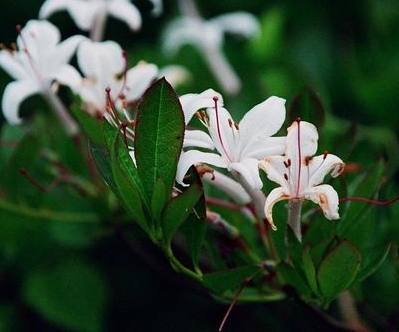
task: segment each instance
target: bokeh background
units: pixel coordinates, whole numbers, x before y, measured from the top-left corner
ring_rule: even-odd
[[[85,331],[176,331],[207,332],[216,330],[227,308],[227,304],[217,302],[202,289],[173,272],[161,254],[138,232],[133,242],[118,227],[118,219],[112,225],[94,215],[92,203],[83,203],[73,194],[60,190],[52,194],[51,200],[57,203],[60,210],[77,209],[85,216],[79,223],[81,215],[56,218],[7,209],[3,203],[0,207],[0,331]],[[205,19],[230,11],[245,10],[257,16],[262,26],[261,35],[248,41],[227,35],[223,50],[242,80],[244,87],[238,96],[226,97],[225,105],[237,117],[272,94],[287,98],[287,107],[296,115],[298,103],[310,109],[310,117],[318,114],[319,107],[329,114],[323,123],[330,134],[325,140],[335,151],[346,151],[355,136],[348,135],[346,140],[334,141],[334,133],[342,134],[341,130],[354,122],[353,132],[361,128],[359,142],[351,161],[362,161],[364,167],[370,167],[381,158],[387,161],[388,196],[398,192],[399,132],[399,2],[394,0],[314,1],[280,1],[238,0],[224,1],[200,0],[197,5]],[[164,1],[164,14],[157,18],[149,16],[150,4],[144,0],[135,2],[143,13],[144,25],[140,32],[132,35],[123,23],[109,18],[105,38],[115,40],[127,50],[131,65],[142,59],[162,66],[172,63],[184,65],[191,73],[191,79],[179,88],[178,93],[200,92],[208,88],[221,90],[201,56],[193,46],[185,46],[173,59],[164,55],[160,47],[164,26],[178,14],[175,1]],[[306,306],[295,298],[276,303],[239,305],[234,308],[224,331],[345,331],[330,322],[319,312]],[[399,300],[398,259],[393,256],[366,283],[367,293],[359,292],[361,313],[377,331],[398,331]],[[0,42],[8,46],[16,39],[15,26],[36,18],[42,0],[2,0]],[[33,200],[37,190],[9,171],[14,164],[6,161],[12,153],[12,147],[0,143],[1,155],[0,183],[11,182]],[[59,12],[49,19],[61,29],[63,38],[80,32],[66,12]],[[382,235],[399,244],[399,220],[391,215]],[[32,96],[23,105],[23,113],[42,108],[42,98]],[[3,125],[2,134],[15,140],[22,135],[20,129]],[[0,92],[10,80],[4,71],[0,71]],[[27,155],[24,163],[37,163],[33,156]],[[330,311],[333,315],[337,309],[333,306]]]

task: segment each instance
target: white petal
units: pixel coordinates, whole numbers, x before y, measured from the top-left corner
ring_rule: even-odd
[[[318,133],[316,127],[312,124],[308,122],[302,121],[294,121],[288,129],[287,140],[287,146],[286,153],[287,157],[291,159],[292,162],[297,162],[301,156],[302,159],[301,162],[307,157],[311,157],[316,153],[317,149]]]
[[[273,230],[277,230],[277,228],[274,223],[272,212],[274,206],[278,201],[289,199],[289,195],[283,187],[279,187],[272,190],[267,197],[265,203],[265,209],[264,207],[266,217],[271,226]]]
[[[36,59],[42,52],[52,48],[56,46],[59,42],[61,37],[58,28],[50,22],[43,20],[30,20],[23,28],[21,31],[21,35],[17,37],[17,43],[20,50],[28,49],[31,56]]]
[[[259,168],[265,171],[269,180],[279,184],[282,187],[284,187],[287,194],[290,193],[290,186],[287,180],[283,174],[287,174],[288,179],[288,170],[284,163],[286,159],[282,156],[272,156],[267,158],[259,163]]]
[[[23,80],[9,83],[6,87],[3,94],[2,103],[2,107],[3,113],[7,121],[12,124],[18,124],[21,122],[21,118],[19,116],[19,109],[20,105],[25,99],[34,94],[39,92],[39,85],[35,82],[31,80]]]
[[[201,45],[202,40],[203,28],[203,21],[199,19],[186,17],[181,17],[176,19],[169,23],[164,31],[162,43],[162,47],[167,54],[173,55],[179,50],[182,45],[188,44]]]
[[[100,78],[100,80],[104,80],[105,85],[110,77],[114,78],[114,77],[122,72],[125,65],[125,61],[123,57],[123,51],[119,44],[113,41],[97,42],[93,42],[89,40],[84,40],[79,46],[77,53],[77,58],[79,66],[85,76]]]
[[[200,163],[204,163],[216,166],[217,167],[226,168],[227,164],[222,157],[216,154],[211,153],[207,153],[195,150],[191,150],[186,152],[182,153],[181,157],[180,157],[177,169],[176,180],[180,185],[185,185],[183,181],[186,174],[189,168],[193,165]]]
[[[319,204],[324,214],[327,219],[332,220],[339,219],[338,208],[339,210],[339,198],[337,193],[333,187],[329,185],[324,184],[309,189],[304,193],[304,197],[311,200],[317,204]]]
[[[256,189],[262,189],[263,184],[259,175],[259,170],[258,166],[259,162],[257,159],[252,159],[248,158],[243,160],[239,162],[232,163],[227,166],[230,171],[233,170],[239,173],[245,180],[251,188]]]
[[[192,147],[205,148],[213,150],[215,147],[212,140],[210,136],[204,132],[200,130],[186,130],[183,145],[183,147]]]
[[[185,117],[185,123],[188,124],[188,123],[196,112],[201,109],[213,107],[215,106],[214,98],[216,97],[218,100],[218,105],[223,107],[223,98],[221,94],[217,92],[212,89],[208,89],[203,92],[199,94],[188,94],[182,95],[179,99],[182,106]]]
[[[48,18],[51,14],[55,12],[60,10],[67,9],[67,8],[71,2],[71,0],[46,0],[42,5],[39,12],[39,18],[42,19]]]
[[[239,123],[241,144],[242,148],[244,148],[248,142],[259,139],[272,136],[279,130],[284,122],[286,113],[285,106],[285,99],[273,96],[255,106],[249,111],[245,115]]]
[[[75,52],[79,44],[87,39],[86,37],[78,35],[76,35],[69,38],[68,38],[61,43],[57,45],[52,56],[55,58],[51,59],[55,63],[55,67],[68,63]]]
[[[251,198],[242,186],[241,184],[226,175],[215,170],[215,171],[211,172],[207,172],[202,175],[202,179],[218,188],[223,191],[231,197],[238,203],[243,205],[251,202]]]
[[[322,155],[312,158],[309,162],[309,171],[310,177],[308,183],[309,186],[315,186],[321,183],[326,175],[331,172],[333,176],[338,176],[344,168],[344,164],[342,160],[338,157],[334,155],[330,154]]]
[[[215,108],[208,108],[207,113],[209,120],[209,125],[208,130],[216,148],[219,152],[226,160],[229,163],[234,162],[238,162],[239,152],[240,154],[238,143],[238,139],[239,141],[237,130],[234,126],[234,123],[229,112],[223,107],[219,107]]]
[[[253,15],[249,13],[243,12],[235,12],[221,15],[211,20],[221,27],[223,31],[247,37],[249,37],[259,32],[260,30],[260,25],[258,22],[257,18]]]
[[[15,79],[23,79],[28,77],[28,75],[21,63],[16,60],[17,56],[17,53],[13,52],[12,54],[10,51],[5,50],[1,50],[0,53],[0,67],[2,67],[9,75]],[[18,54],[21,55],[21,53]]]
[[[127,71],[126,76],[126,90],[124,91],[127,101],[134,101],[138,99],[142,96],[145,91],[156,78],[158,74],[158,67],[153,64],[144,63],[140,63]]]
[[[130,29],[134,31],[140,29],[142,22],[141,15],[135,5],[129,1],[125,0],[108,0],[108,10],[109,14],[125,22],[130,28]]]
[[[82,83],[82,79],[79,73],[75,68],[70,65],[63,65],[54,75],[54,77],[60,84],[65,85],[69,87],[74,91],[78,91],[78,90]]]
[[[46,18],[55,12],[62,10],[67,10],[78,27],[83,30],[88,30],[91,28],[95,18],[99,11],[103,5],[102,1],[99,2],[95,1],[71,0],[46,0],[43,4],[39,12],[39,18]]]
[[[168,82],[175,88],[180,85],[186,82],[191,78],[191,74],[185,67],[178,65],[169,65],[160,69],[159,73],[159,77],[165,77]]]
[[[271,137],[265,138],[261,140],[257,139],[258,140],[249,141],[244,151],[241,151],[241,158],[250,158],[263,159],[270,156],[283,154],[285,149],[286,143],[286,136],[280,137]]]

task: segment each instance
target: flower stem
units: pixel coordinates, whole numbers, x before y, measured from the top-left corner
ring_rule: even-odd
[[[77,137],[79,132],[79,128],[76,122],[69,113],[65,106],[57,95],[49,88],[42,91],[42,95],[53,109],[64,127],[66,132],[69,136],[73,138]]]
[[[90,31],[90,39],[95,42],[99,42],[103,39],[105,27],[107,19],[107,16],[105,10],[104,12],[97,16],[93,23],[93,25]]]
[[[287,224],[291,227],[295,235],[300,242],[302,242],[301,225],[300,220],[301,222],[301,210],[303,199],[294,198],[289,200],[288,207],[288,220]]]

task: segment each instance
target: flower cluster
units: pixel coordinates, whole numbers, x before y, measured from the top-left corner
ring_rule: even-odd
[[[274,96],[270,97],[247,112],[239,123],[235,122],[228,111],[224,107],[222,95],[210,89],[198,94],[189,94],[181,96],[180,100],[182,104],[185,117],[187,124],[192,119],[194,114],[206,128],[209,134],[201,130],[187,129],[185,134],[184,149],[179,162],[176,181],[184,186],[184,176],[190,166],[205,164],[227,169],[236,181],[235,186],[243,186],[249,195],[253,195],[261,189],[263,185],[259,172],[259,168],[266,172],[268,178],[282,186],[271,191],[264,201],[264,214],[273,229],[277,229],[273,221],[272,210],[275,203],[281,200],[302,200],[307,199],[319,204],[326,218],[331,220],[339,218],[338,211],[338,195],[331,185],[319,185],[329,172],[334,177],[338,176],[344,169],[344,162],[336,156],[326,152],[322,155],[313,157],[317,150],[318,133],[316,127],[312,124],[298,119],[289,127],[287,136],[274,136],[281,128],[285,119],[285,100]],[[212,152],[203,152],[204,149]]]
[[[41,93],[54,107],[70,134],[76,134],[75,122],[56,95],[58,83],[66,86],[82,100],[82,109],[94,117],[105,118],[115,126],[121,126],[118,111],[131,125],[131,117],[125,110],[126,106],[135,104],[147,89],[158,77],[165,76],[175,86],[187,76],[187,70],[174,66],[160,69],[154,64],[143,61],[129,68],[127,55],[116,41],[102,41],[107,14],[124,21],[133,30],[140,29],[142,22],[140,11],[128,0],[82,1],[46,0],[39,13],[40,20],[29,21],[24,28],[19,28],[16,48],[11,50],[5,49],[0,50],[0,65],[16,80],[7,86],[3,95],[2,106],[5,117],[11,123],[20,123],[19,107],[23,100],[35,93]],[[330,185],[320,185],[327,173],[336,176],[342,171],[344,165],[341,159],[328,153],[313,157],[317,149],[318,134],[316,128],[308,122],[297,120],[289,127],[287,136],[276,136],[285,122],[285,100],[275,96],[270,97],[248,111],[239,122],[234,121],[224,104],[223,96],[211,88],[201,93],[185,94],[180,97],[186,125],[183,147],[177,169],[176,182],[185,187],[185,175],[190,167],[207,165],[207,171],[202,173],[203,177],[223,190],[240,203],[255,203],[258,215],[268,220],[272,228],[276,228],[272,215],[272,210],[275,203],[281,200],[310,200],[319,204],[327,219],[338,219],[338,195]],[[175,52],[182,44],[191,43],[197,45],[221,81],[226,93],[236,93],[240,87],[240,83],[221,52],[223,32],[231,32],[248,37],[259,32],[259,24],[252,15],[240,12],[223,15],[208,21],[202,20],[192,1],[181,1],[180,8],[183,16],[177,19],[165,30],[164,47],[168,52]],[[66,9],[81,30],[90,31],[90,37],[79,35],[71,37],[61,42],[60,33],[56,26],[45,20],[55,12]],[[265,171],[267,178],[281,185],[266,196],[262,190],[263,182],[259,169]],[[155,14],[160,12],[163,4],[159,1],[152,1]],[[195,117],[207,131],[193,128]],[[78,69],[68,64],[75,53]],[[227,170],[229,176],[210,168],[210,166]],[[134,125],[130,129],[129,139],[134,141]],[[211,179],[203,174],[212,172]],[[128,143],[129,147],[132,151],[133,144]]]

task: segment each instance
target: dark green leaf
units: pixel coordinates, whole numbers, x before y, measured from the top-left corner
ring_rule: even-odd
[[[381,248],[376,249],[376,248],[361,252],[363,258],[361,267],[359,272],[356,278],[356,281],[361,282],[375,272],[379,268],[386,258],[389,252],[391,247],[390,243]]]
[[[238,289],[245,280],[252,277],[263,270],[258,266],[242,266],[235,268],[231,269],[208,274],[204,275],[203,280],[203,285],[215,293],[220,295],[227,291],[234,291]]]
[[[138,172],[149,198],[152,198],[153,187],[160,177],[163,180],[168,193],[170,193],[174,183],[177,167],[177,163],[181,152],[184,133],[184,116],[176,93],[166,80],[163,78],[153,84],[146,92],[138,105],[137,117],[134,146]]]
[[[146,197],[144,197],[142,185],[137,173],[134,163],[130,156],[126,147],[118,132],[115,136],[111,152],[111,162],[113,175],[117,189],[116,195],[118,195],[133,217],[146,232],[150,231],[143,209],[143,205],[145,202]],[[148,204],[146,206],[149,212]]]
[[[308,283],[313,293],[318,294],[318,288],[316,274],[316,270],[314,265],[312,259],[310,251],[310,246],[306,246],[303,251],[303,263],[302,267]]]
[[[24,298],[29,305],[40,314],[50,321],[70,331],[89,332],[94,332],[101,331],[103,313],[105,308],[107,294],[106,291],[107,287],[101,275],[94,269],[83,262],[75,261],[67,261],[61,263],[46,270],[39,270],[30,274],[24,284],[23,290]]]
[[[198,201],[202,194],[201,188],[195,184],[192,184],[188,189],[179,195],[175,197],[166,205],[162,220],[162,228],[166,243],[170,244],[171,241],[174,234],[191,213],[194,213],[193,209]]]
[[[294,121],[298,118],[300,118],[305,121],[309,121],[316,125],[316,127],[320,127],[324,124],[325,120],[325,109],[323,103],[320,98],[316,91],[309,87],[306,87],[300,91],[300,92],[292,101],[288,111],[288,123],[292,123]]]
[[[283,285],[287,286],[288,285],[292,287],[296,290],[298,296],[301,296],[307,298],[311,297],[311,292],[309,287],[305,281],[294,267],[290,265],[285,262],[281,262],[277,267],[276,271],[279,277],[282,281]]]
[[[160,178],[159,178],[156,183],[155,182],[151,201],[151,208],[152,218],[155,220],[160,220],[161,214],[167,201],[169,197],[169,195],[167,192],[164,181]]]
[[[352,246],[348,241],[344,240],[342,242],[326,255],[319,268],[317,274],[320,290],[328,302],[333,299],[342,291],[349,287],[355,278],[359,270],[361,262],[361,256],[357,249]]]
[[[102,144],[103,140],[102,127],[102,120],[94,117],[83,110],[75,103],[69,108],[78,122],[83,129],[83,130],[90,140],[98,144]]]
[[[194,207],[192,212],[188,217],[186,221],[182,226],[182,230],[186,237],[186,240],[189,252],[190,252],[192,261],[194,266],[198,267],[198,262],[200,254],[203,244],[206,232],[207,226],[206,219],[206,212],[205,197],[203,191],[201,180],[195,168],[196,167],[191,167],[189,171],[190,177],[189,177],[191,185],[195,185],[201,188],[201,195],[198,201]]]
[[[93,141],[89,141],[89,150],[92,158],[95,164],[101,175],[105,181],[114,192],[116,192],[116,186],[112,171],[111,163],[111,159],[108,151],[103,144],[98,144]]]

